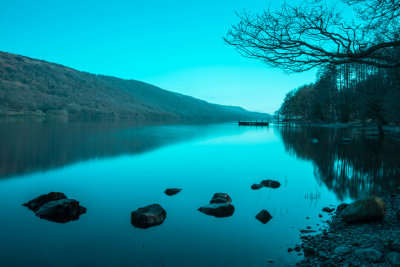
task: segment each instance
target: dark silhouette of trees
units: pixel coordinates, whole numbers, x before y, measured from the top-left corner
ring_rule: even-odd
[[[341,14],[343,10],[320,0],[309,0],[294,7],[284,3],[279,10],[266,10],[261,14],[251,14],[247,12],[237,13],[241,21],[231,28],[224,40],[228,44],[235,47],[243,56],[260,60],[270,66],[281,68],[287,71],[301,72],[317,67],[355,63],[365,64],[381,68],[395,68],[400,67],[400,60],[399,50],[394,48],[400,47],[400,36],[399,32],[400,20],[400,9],[398,0],[343,0],[345,8],[353,10],[353,19],[347,19]]]
[[[341,122],[346,123],[350,121],[358,121],[365,125],[367,121],[376,122],[380,131],[382,131],[382,126],[390,122],[394,124],[400,124],[400,108],[398,104],[400,101],[400,71],[397,69],[379,69],[369,65],[353,64],[348,64],[339,66],[329,66],[320,70],[317,79],[315,83],[303,86],[291,91],[287,94],[279,111],[281,115],[287,120],[319,121],[332,122]]]

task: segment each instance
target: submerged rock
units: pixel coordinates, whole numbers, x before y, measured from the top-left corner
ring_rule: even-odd
[[[138,210],[132,212],[131,215],[131,222],[133,226],[144,229],[162,224],[166,218],[166,211],[158,204],[153,204],[137,209]]]
[[[341,211],[341,217],[343,221],[351,223],[354,222],[365,222],[383,219],[386,214],[386,205],[384,201],[380,198],[375,197],[375,198],[364,199],[362,200],[358,200],[349,205]]]
[[[210,204],[199,208],[199,211],[208,215],[211,215],[217,217],[228,217],[233,215],[234,211],[234,206],[230,204],[222,203],[213,203],[215,204]]]
[[[261,183],[263,186],[275,189],[280,187],[281,185],[278,181],[270,180],[264,180],[262,181],[261,182]]]
[[[273,218],[267,210],[264,209],[258,213],[255,218],[264,224],[265,224],[271,220]]]
[[[60,223],[64,223],[75,220],[79,219],[80,215],[86,213],[87,209],[79,204],[79,201],[72,199],[68,199],[64,193],[56,192],[52,192],[40,196],[22,205],[27,207],[31,210],[35,212],[36,216],[51,221]]]
[[[47,220],[56,222],[63,223],[79,219],[80,215],[86,213],[86,208],[79,205],[79,201],[72,199],[59,199],[61,200],[50,201],[44,204],[36,211],[36,215],[41,218]]]
[[[181,192],[182,189],[174,188],[168,188],[170,189],[166,189],[164,193],[169,196],[172,196],[180,192]]]
[[[35,212],[43,205],[47,203],[47,202],[59,200],[63,199],[67,199],[67,197],[64,193],[56,192],[50,192],[50,193],[42,195],[28,202],[23,204],[23,206],[27,207],[31,210]]]
[[[210,200],[210,204],[218,203],[222,203],[229,204],[231,203],[231,199],[229,195],[225,193],[215,193],[211,201]]]

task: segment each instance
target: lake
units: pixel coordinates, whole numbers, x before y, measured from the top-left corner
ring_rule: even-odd
[[[270,126],[266,127],[240,127],[235,124],[142,126],[124,122],[4,122],[0,123],[0,208],[3,213],[1,220],[0,266],[269,266],[293,266],[302,256],[287,250],[301,243],[299,231],[309,226],[315,230],[322,229],[329,217],[321,208],[370,195],[378,195],[396,189],[400,184],[400,142],[390,139],[382,140],[351,134],[349,129]],[[21,204],[50,191],[62,192],[88,209],[78,220],[62,224],[41,219]],[[143,229],[131,226],[130,213],[138,208],[155,203],[159,204],[167,211],[167,219],[159,226]],[[200,206],[208,204],[215,192],[224,192],[231,196],[235,211],[232,217],[218,218],[206,215],[197,210]],[[253,190],[249,186],[266,178],[280,181],[281,187],[276,189],[264,188]],[[273,217],[267,224],[262,224],[254,216],[263,209],[268,210]],[[164,194],[164,190],[172,187],[183,188],[175,197]],[[340,141],[345,137],[353,137],[352,143],[345,144]],[[319,139],[318,143],[309,142],[313,138]]]

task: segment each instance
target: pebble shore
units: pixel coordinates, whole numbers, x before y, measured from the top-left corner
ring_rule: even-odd
[[[346,223],[341,219],[340,212],[333,212],[331,217],[328,223],[328,227],[319,234],[315,235],[307,234],[302,234],[302,240],[301,249],[304,254],[304,259],[298,262],[296,266],[400,266],[400,220],[399,216],[400,202],[400,195],[392,195],[381,198],[386,202],[387,214],[383,220],[366,223]]]

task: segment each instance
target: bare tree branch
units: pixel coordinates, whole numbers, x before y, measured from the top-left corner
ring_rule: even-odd
[[[400,7],[398,0],[342,0],[348,5],[353,8],[358,16],[357,20],[345,20],[342,16],[340,11],[335,7],[329,6],[321,0],[315,0],[311,2],[304,2],[297,6],[291,6],[284,4],[279,10],[273,11],[269,9],[260,14],[254,15],[247,12],[237,13],[241,21],[231,28],[224,40],[228,44],[235,47],[242,56],[260,60],[272,67],[277,67],[290,71],[301,72],[320,66],[329,64],[338,65],[350,63],[358,63],[371,65],[382,68],[393,68],[400,67],[400,58],[391,56],[387,52],[391,49],[400,47],[399,27]]]

